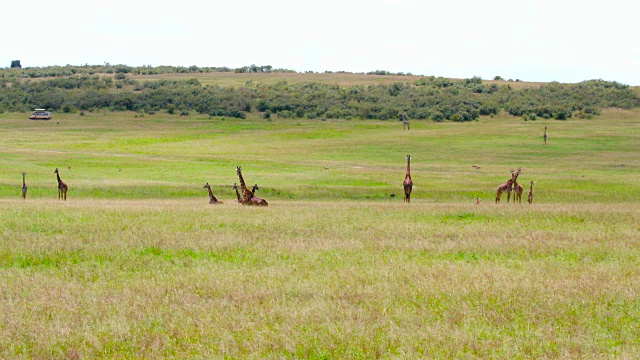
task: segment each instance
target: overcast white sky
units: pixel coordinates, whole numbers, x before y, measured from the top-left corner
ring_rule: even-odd
[[[199,1],[194,0],[145,2],[117,0],[98,2],[82,0],[10,1],[3,5],[1,22],[0,67],[9,67],[12,60],[20,60],[24,67],[59,65],[99,64],[209,66],[239,67],[252,64],[297,70],[366,72],[376,70],[458,78],[480,77],[491,80],[495,75],[526,81],[546,81],[577,82],[590,79],[612,80],[631,85],[640,85],[640,26],[636,23],[640,12],[640,2],[628,0],[590,1],[430,0],[330,0],[311,2],[289,0]]]

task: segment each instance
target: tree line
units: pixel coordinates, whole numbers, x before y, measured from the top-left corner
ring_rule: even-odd
[[[202,85],[195,77],[187,80],[156,80],[140,81],[127,76],[147,70],[177,72],[171,67],[129,67],[118,65],[114,66],[61,67],[36,68],[46,75],[44,79],[24,79],[23,71],[29,74],[32,69],[0,69],[0,112],[14,111],[25,112],[35,108],[43,108],[53,111],[72,112],[99,109],[152,113],[161,111],[183,114],[194,112],[216,116],[245,118],[247,113],[258,112],[264,117],[296,118],[397,119],[403,114],[412,119],[427,119],[435,121],[465,121],[476,120],[482,115],[495,115],[501,111],[530,120],[540,117],[562,120],[575,116],[586,118],[599,114],[600,109],[614,107],[627,109],[640,107],[640,98],[637,91],[627,85],[603,80],[590,80],[575,84],[548,83],[536,88],[513,88],[510,84],[497,82],[487,83],[478,77],[460,80],[429,76],[416,76],[416,81],[387,84],[342,86],[317,82],[290,83],[284,80],[271,85],[249,81],[243,86]],[[287,71],[264,66],[250,66],[228,71],[248,72]],[[194,67],[189,72],[205,71]]]

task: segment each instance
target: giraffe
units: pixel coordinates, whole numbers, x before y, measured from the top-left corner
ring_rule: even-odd
[[[410,197],[412,190],[413,184],[410,173],[410,162],[411,156],[407,154],[406,160],[407,158],[407,167],[405,179],[403,183],[404,191],[404,201],[410,203]]]
[[[523,186],[516,182],[513,183],[514,201],[514,205],[517,201],[517,203],[521,203],[521,200],[523,192]]]
[[[544,145],[546,145],[547,141],[547,128],[545,125],[544,129],[544,133],[543,137],[544,141]]]
[[[242,175],[241,172],[241,167],[237,166],[236,172],[239,177],[240,185],[242,193],[243,201],[243,203],[247,203],[253,195],[247,188]]]
[[[26,172],[22,172],[23,181],[22,190],[22,196],[23,200],[26,200],[27,188],[27,186],[25,180]]]
[[[237,198],[237,202],[239,203],[243,203],[243,200],[239,193],[237,184],[235,183],[234,182],[233,189],[235,190]]]
[[[530,183],[530,191],[529,189],[527,200],[530,205],[532,202],[533,197],[532,190],[534,183],[532,180]]]
[[[521,168],[518,168],[518,169],[514,176],[512,187],[513,187],[514,197],[514,205],[516,202],[521,203],[521,200],[523,191],[523,187],[517,182],[517,178],[520,173],[522,172]]]
[[[258,190],[259,190],[259,188],[257,184],[253,184],[255,185],[252,188],[251,193],[255,195],[255,191]]]
[[[221,204],[222,202],[217,199],[213,194],[210,186],[207,182],[203,188],[209,189],[208,190],[210,200],[209,204]]]
[[[496,198],[495,203],[499,203],[502,193],[506,192],[508,195],[508,199],[507,201],[509,202],[511,192],[513,183],[515,180],[514,175],[516,177],[515,172],[512,168],[510,171],[512,175],[511,178],[504,183],[499,186],[496,190]]]
[[[401,114],[401,116],[403,123],[403,129],[410,130],[410,124],[408,120],[404,114]]]
[[[243,177],[241,173],[241,167],[237,166],[237,173],[239,177],[242,193],[243,199],[242,204],[245,205],[268,206],[268,202],[265,200],[256,196],[252,192],[248,190],[244,181]],[[257,191],[257,184],[256,189]]]
[[[59,200],[63,200],[66,201],[67,194],[68,188],[67,184],[66,184],[60,179],[59,172],[58,168],[56,168],[54,172],[57,176],[58,186],[58,196]]]

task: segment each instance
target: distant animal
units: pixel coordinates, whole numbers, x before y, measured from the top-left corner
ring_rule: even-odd
[[[544,145],[546,145],[547,141],[547,128],[545,125],[544,129],[544,133],[543,137],[544,141]]]
[[[62,181],[60,177],[58,168],[56,168],[54,172],[56,174],[58,183],[58,199],[61,200],[66,201],[68,188],[67,184],[66,184]]]
[[[26,200],[27,188],[27,186],[25,180],[26,173],[24,172],[22,172],[23,181],[22,190],[22,196],[23,200]]]
[[[521,203],[521,200],[523,192],[523,186],[516,182],[513,183],[514,201],[514,205],[517,201],[517,203]]]
[[[411,155],[407,155],[406,160],[407,158],[407,167],[406,172],[405,179],[403,183],[404,193],[404,201],[408,203],[410,203],[410,198],[412,190],[413,184],[411,177],[410,170],[410,163]]]
[[[532,194],[532,190],[534,183],[532,180],[530,183],[530,189],[528,193],[527,200],[530,205],[532,202],[533,195]]]
[[[521,200],[523,192],[523,187],[517,182],[517,178],[520,173],[522,172],[521,168],[518,168],[518,170],[514,178],[512,186],[513,187],[514,197],[514,203],[521,203]]]
[[[68,166],[68,170],[71,170],[71,166]]]
[[[472,165],[473,168],[477,170],[481,169],[480,168],[480,166],[474,165]]]
[[[221,204],[222,202],[217,199],[213,194],[210,186],[207,182],[203,188],[209,189],[208,190],[208,192],[210,200],[209,204]]]
[[[511,178],[504,183],[499,186],[496,190],[496,196],[495,203],[499,203],[500,200],[503,192],[508,194],[507,202],[509,202],[512,189],[512,186],[515,181],[517,177],[516,173],[512,168],[510,171],[512,175]]]
[[[401,114],[401,116],[403,123],[403,130],[410,130],[410,124],[408,120],[404,114]]]
[[[391,193],[390,196],[391,198],[395,198],[396,194],[395,193]]]
[[[235,190],[237,198],[237,202],[239,203],[243,203],[243,200],[239,193],[237,184],[235,183],[234,182],[233,189]]]
[[[481,201],[481,199],[480,198],[476,198],[476,205],[479,205]]]
[[[268,202],[264,199],[258,197],[254,195],[254,193],[248,190],[244,181],[241,171],[241,167],[237,166],[237,174],[239,178],[241,187],[243,200],[242,203],[243,205],[266,206],[268,206]]]

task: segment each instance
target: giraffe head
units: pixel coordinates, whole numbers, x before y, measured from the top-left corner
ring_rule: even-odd
[[[259,188],[257,184],[255,184],[252,189],[252,191],[254,194],[256,190],[259,190]]]
[[[241,167],[239,166],[237,166],[236,170],[238,175],[240,175],[241,171]]]
[[[408,161],[411,159],[411,155],[409,153],[406,158]]]
[[[202,187],[205,188],[210,189],[210,184],[209,186],[208,182]]]
[[[26,172],[22,172],[21,175],[25,176],[26,174]]]
[[[55,173],[59,173],[59,171],[57,167],[54,172]]]
[[[238,187],[236,183],[234,183],[233,188],[234,190],[238,190]]]
[[[532,180],[530,183],[533,187],[534,183]]]

